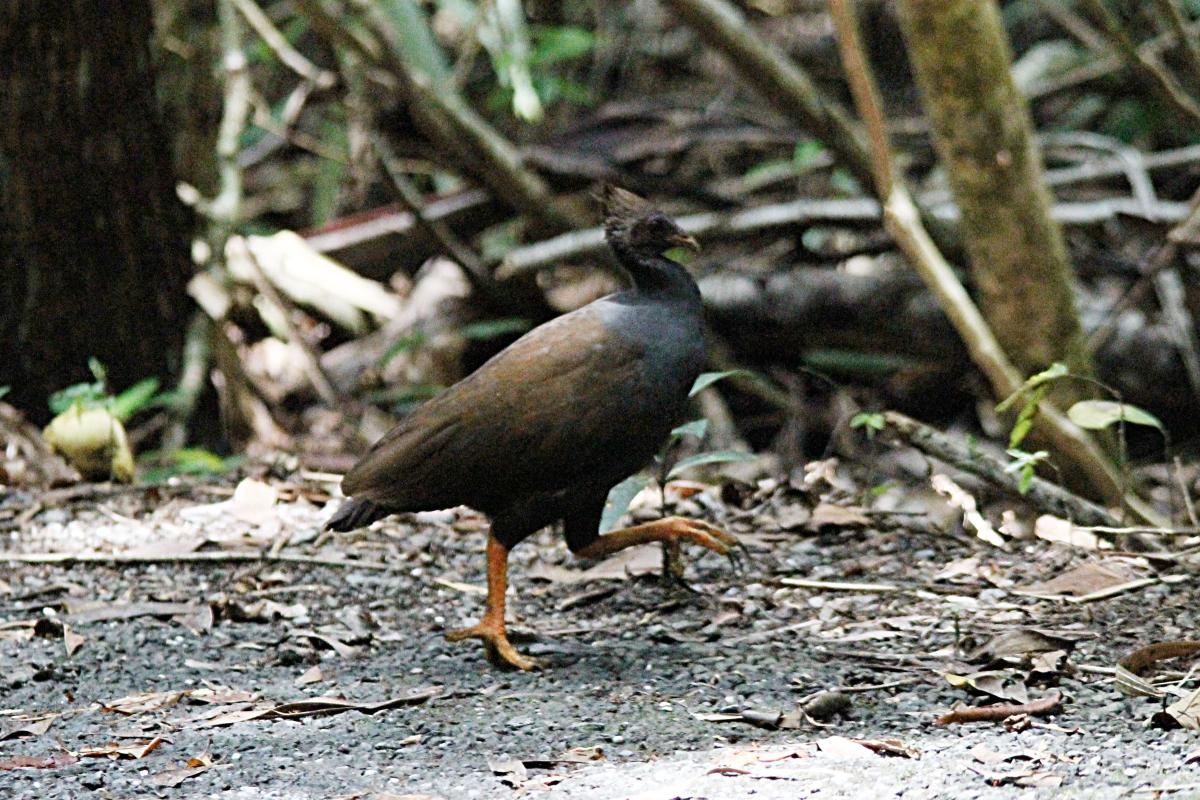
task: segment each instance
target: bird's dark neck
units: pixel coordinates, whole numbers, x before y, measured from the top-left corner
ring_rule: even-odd
[[[684,267],[676,262],[663,256],[648,256],[635,252],[619,243],[610,241],[611,246],[619,262],[631,276],[636,290],[641,294],[656,295],[699,303],[700,295],[698,287],[694,280]]]

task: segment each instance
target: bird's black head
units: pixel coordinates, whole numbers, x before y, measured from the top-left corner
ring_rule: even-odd
[[[674,247],[685,247],[694,251],[700,250],[697,241],[680,229],[676,223],[641,197],[617,187],[605,185],[599,194],[604,208],[606,238],[616,251],[626,250],[638,257],[649,258],[655,257]]]

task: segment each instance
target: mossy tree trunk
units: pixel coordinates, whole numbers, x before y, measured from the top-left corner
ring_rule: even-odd
[[[40,420],[47,416],[46,397],[54,390],[89,377],[86,360],[93,355],[107,366],[114,389],[148,376],[169,377],[177,366],[190,305],[184,289],[190,273],[185,214],[175,195],[169,146],[159,121],[150,60],[151,10],[150,0],[132,0],[117,7],[102,0],[11,0],[0,11],[0,384],[12,387],[8,399]]]
[[[962,216],[962,228],[981,310],[1012,362],[1027,376],[1058,360],[1066,363],[1078,375],[1091,373],[1071,288],[1071,271],[1062,234],[1050,215],[1051,199],[1042,177],[1042,165],[1028,108],[1010,76],[1011,52],[995,0],[901,0],[899,7],[905,40],[931,125],[934,143]],[[1087,394],[1078,386],[1067,386],[1053,396],[1061,403]]]

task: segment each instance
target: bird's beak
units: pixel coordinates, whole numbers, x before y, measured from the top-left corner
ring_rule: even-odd
[[[699,253],[701,249],[699,242],[693,236],[682,233],[672,235],[668,240],[672,245],[685,248],[695,253]]]

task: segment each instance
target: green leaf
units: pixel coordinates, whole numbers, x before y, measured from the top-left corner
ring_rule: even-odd
[[[864,428],[868,439],[873,439],[875,433],[884,430],[885,426],[885,420],[883,414],[878,412],[862,412],[854,416],[850,421],[850,425],[852,429]]]
[[[708,429],[709,421],[707,418],[700,418],[681,425],[671,431],[671,440],[677,440],[687,435],[694,436],[699,439],[703,439]]]
[[[676,463],[667,474],[667,479],[673,479],[689,469],[707,464],[740,462],[753,460],[757,457],[751,453],[729,450],[721,450],[702,453],[683,459]]]
[[[1046,382],[1040,382],[1033,390],[1027,399],[1021,410],[1010,434],[1009,448],[1018,448],[1028,434],[1042,402],[1050,388]]]
[[[415,332],[403,337],[402,337],[392,344],[379,359],[378,365],[382,367],[387,364],[394,358],[401,353],[414,349],[423,345],[428,340],[423,332]]]
[[[753,377],[753,373],[748,370],[740,369],[734,369],[717,372],[707,372],[703,373],[697,378],[689,392],[689,397],[693,397],[713,384],[728,377],[735,376]]]
[[[495,319],[482,320],[466,324],[459,329],[459,333],[466,339],[474,341],[483,341],[515,333],[522,333],[530,329],[531,325],[529,320],[522,318],[499,318]]]
[[[578,58],[588,54],[595,47],[595,35],[586,28],[570,26],[530,26],[535,42],[530,58],[530,63],[541,66],[553,64]]]
[[[815,140],[802,140],[796,144],[793,153],[792,162],[798,172],[807,172],[814,168],[825,151],[824,145]]]
[[[80,383],[69,386],[50,395],[48,402],[49,407],[55,415],[60,414],[77,404],[83,407],[94,407],[102,403],[105,397],[102,385],[98,383]]]
[[[643,473],[638,473],[625,479],[610,490],[603,510],[599,526],[600,534],[606,533],[613,529],[622,516],[626,513],[630,504],[636,495],[650,483],[652,477]]]
[[[1018,492],[1022,495],[1027,494],[1034,480],[1037,465],[1049,459],[1049,451],[1041,450],[1031,453],[1010,447],[1006,452],[1014,460],[1005,466],[1004,471],[1010,473],[1019,472]]]
[[[1086,400],[1075,403],[1067,412],[1069,419],[1080,427],[1090,430],[1100,430],[1106,428],[1123,420],[1127,423],[1152,427],[1164,430],[1162,423],[1152,414],[1136,406],[1105,400]]]
[[[0,386],[0,398],[2,398],[6,395],[11,391],[11,386],[7,385],[3,385],[5,386]]]
[[[154,400],[160,384],[157,378],[146,378],[123,391],[114,398],[110,404],[110,412],[118,419],[124,422],[138,412],[150,406]]]
[[[103,385],[106,381],[106,369],[100,361],[94,357],[89,357],[88,362],[89,369],[98,383]]]
[[[1068,375],[1069,371],[1066,365],[1060,362],[1055,362],[1047,369],[1028,378],[1018,390],[999,403],[995,409],[997,413],[1006,413],[1020,396],[1051,381]]]

